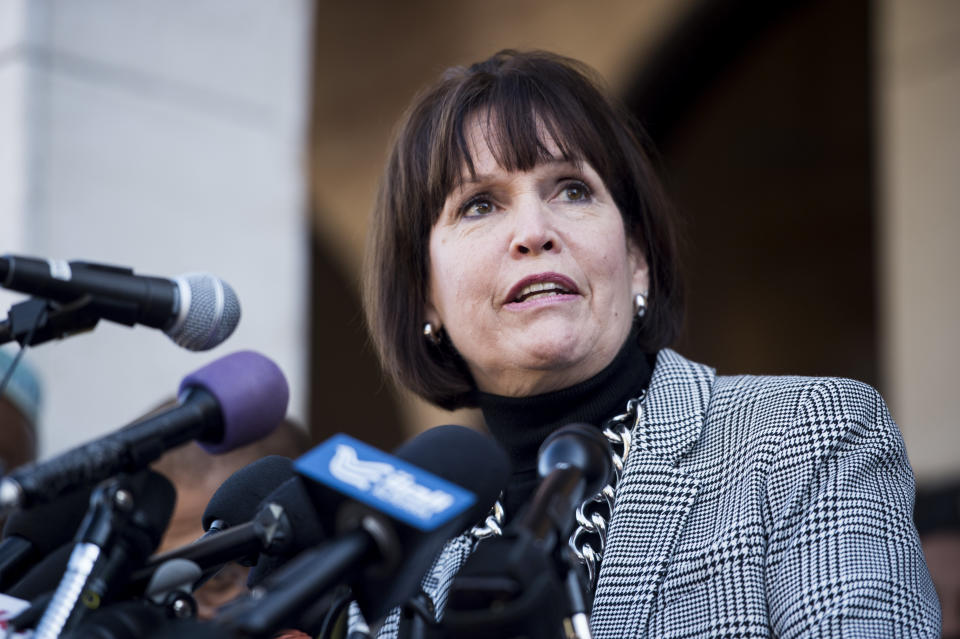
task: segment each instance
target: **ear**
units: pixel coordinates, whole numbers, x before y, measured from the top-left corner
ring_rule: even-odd
[[[649,270],[646,258],[641,249],[636,246],[634,242],[628,240],[628,258],[632,276],[632,290],[633,294],[640,293],[648,294],[649,290]]]

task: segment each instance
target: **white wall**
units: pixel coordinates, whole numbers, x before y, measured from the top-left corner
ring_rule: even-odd
[[[27,174],[26,168],[27,146],[25,126],[26,118],[26,64],[23,49],[26,27],[26,0],[0,0],[0,253],[23,250],[25,233]],[[0,288],[0,317],[5,316],[6,309],[20,297]]]
[[[4,196],[21,203],[21,243],[0,235],[0,253],[13,249],[34,255],[105,262],[133,267],[138,273],[171,276],[195,270],[213,272],[234,286],[244,312],[235,335],[213,351],[198,354],[181,350],[159,332],[140,327],[132,329],[102,322],[94,333],[40,346],[31,354],[42,375],[47,393],[40,440],[44,456],[123,425],[174,392],[182,375],[234,350],[252,348],[270,356],[285,370],[292,389],[291,416],[303,420],[306,404],[307,227],[302,163],[307,109],[312,4],[307,0],[262,3],[255,0],[24,2],[0,0],[0,22],[9,10],[25,15],[13,56],[0,57],[0,103],[6,102],[5,69],[26,69],[25,113],[0,118],[19,122],[27,134],[24,146],[0,177],[15,192],[27,184],[27,196]]]
[[[891,409],[903,432],[915,471],[922,482],[958,476],[960,455],[960,241],[960,45],[960,2],[949,0],[885,0],[878,4],[878,81],[881,218],[880,263],[885,372]]]

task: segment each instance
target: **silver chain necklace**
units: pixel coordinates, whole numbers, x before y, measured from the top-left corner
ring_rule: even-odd
[[[631,446],[631,432],[643,419],[643,401],[647,395],[645,390],[638,397],[628,401],[625,413],[613,417],[603,424],[602,433],[611,444],[611,457],[614,469],[610,482],[599,492],[583,502],[576,511],[576,527],[568,540],[568,545],[578,562],[586,567],[591,591],[595,589],[601,560],[606,546],[607,528],[614,506],[616,488],[621,478]],[[505,512],[502,502],[497,500],[484,522],[470,529],[469,534],[478,541],[494,536],[501,535]]]

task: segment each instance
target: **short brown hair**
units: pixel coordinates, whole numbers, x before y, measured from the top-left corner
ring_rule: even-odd
[[[394,380],[429,401],[448,409],[475,405],[473,381],[466,366],[447,339],[434,347],[422,334],[429,281],[429,237],[447,196],[463,179],[464,167],[473,176],[474,168],[465,131],[472,115],[483,112],[485,116],[487,142],[497,162],[508,171],[528,171],[551,156],[541,134],[554,141],[566,161],[586,161],[596,170],[622,213],[628,238],[643,252],[650,270],[649,309],[636,331],[642,347],[651,353],[669,344],[679,332],[682,314],[682,295],[677,264],[675,228],[640,126],[622,106],[607,97],[595,72],[580,62],[551,53],[504,51],[472,66],[451,68],[435,83],[417,96],[399,124],[380,184],[368,237],[364,283],[364,306],[373,341],[386,371]]]

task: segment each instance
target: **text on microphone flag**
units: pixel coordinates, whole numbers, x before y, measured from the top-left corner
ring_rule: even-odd
[[[464,512],[474,504],[476,497],[464,488],[346,435],[337,434],[297,459],[294,464],[296,471],[353,499],[385,513],[419,530],[431,531]]]

